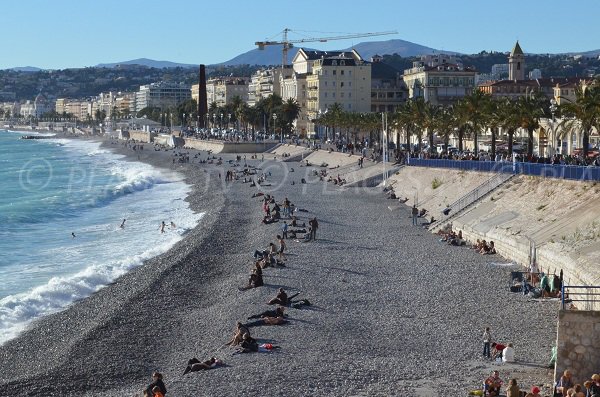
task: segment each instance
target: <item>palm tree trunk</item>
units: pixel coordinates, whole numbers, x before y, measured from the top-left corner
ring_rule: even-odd
[[[478,144],[478,128],[474,128],[473,134],[474,138],[474,146],[473,150],[476,155],[479,153]]]
[[[463,150],[463,146],[464,132],[462,128],[458,130],[458,149],[461,153]]]
[[[533,139],[533,135],[534,129],[532,128],[528,128],[528,137],[527,150],[528,156],[533,156],[533,143],[534,145]]]
[[[583,131],[582,141],[583,151],[583,157],[584,161],[587,161],[587,158],[589,150],[589,140],[590,136],[589,131]]]
[[[433,154],[435,153],[434,140],[434,133],[432,127],[429,132],[429,137],[428,135],[430,148],[430,153]]]
[[[512,157],[513,151],[514,131],[515,130],[509,130],[508,133],[508,156],[511,157]]]

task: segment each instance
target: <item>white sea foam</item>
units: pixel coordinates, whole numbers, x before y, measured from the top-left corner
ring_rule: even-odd
[[[124,161],[123,156],[103,151],[97,142],[57,139],[43,140],[53,145],[60,144],[62,150],[72,153],[74,166],[81,166],[83,190],[74,190],[79,201],[93,199],[94,205],[75,205],[70,209],[62,206],[52,210],[50,204],[64,200],[69,191],[49,192],[47,196],[33,197],[32,200],[38,200],[45,212],[33,212],[33,223],[22,223],[10,234],[11,248],[0,262],[0,277],[3,281],[0,291],[0,345],[18,335],[31,321],[44,315],[62,310],[76,300],[83,299],[148,259],[166,251],[182,238],[185,233],[196,226],[203,214],[193,213],[184,199],[192,188],[182,181],[182,175],[157,169],[147,164]],[[57,162],[55,169],[68,177],[70,156],[60,156],[56,159],[62,162],[62,170]],[[55,223],[52,211],[72,211]],[[168,227],[165,233],[160,233],[159,225],[163,222],[177,224],[175,229]],[[128,219],[123,230],[119,226],[124,218]],[[83,158],[87,159],[85,164],[77,163]],[[71,238],[71,232],[76,232],[76,238]],[[72,197],[65,202],[72,203]]]
[[[171,233],[169,238],[162,243],[154,246],[140,254],[128,257],[106,264],[94,264],[73,275],[60,277],[53,277],[44,285],[35,288],[28,292],[6,297],[0,300],[0,344],[15,337],[26,328],[31,321],[42,316],[60,311],[75,301],[85,298],[134,268],[140,266],[144,260],[154,257],[166,251],[183,237],[187,229],[178,229],[179,233]]]

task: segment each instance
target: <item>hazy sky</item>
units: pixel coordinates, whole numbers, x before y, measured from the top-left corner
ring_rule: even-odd
[[[223,62],[254,48],[254,41],[267,39],[280,40],[282,30],[287,27],[299,33],[290,33],[289,39],[396,30],[398,35],[305,44],[309,47],[326,50],[346,48],[363,41],[376,41],[397,38],[438,49],[474,54],[483,50],[509,51],[518,38],[525,53],[550,53],[586,51],[600,49],[600,0],[578,0],[571,2],[563,0],[430,0],[424,1],[384,0],[366,1],[306,0],[302,1],[240,0],[211,1],[205,0],[100,0],[39,0],[25,1],[7,0],[0,7],[0,25],[4,34],[0,51],[0,69],[21,66],[33,66],[56,69],[91,66],[101,63],[119,62],[139,58],[147,58],[194,64],[210,64]]]

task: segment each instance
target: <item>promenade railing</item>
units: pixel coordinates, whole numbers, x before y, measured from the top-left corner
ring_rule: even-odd
[[[410,166],[427,167],[444,168],[484,172],[507,173],[537,176],[547,178],[563,179],[583,181],[600,181],[600,167],[596,166],[584,166],[519,162],[459,160],[410,158],[406,164]]]
[[[580,286],[564,285],[563,283],[561,290],[561,306],[564,311],[566,308],[566,304],[572,302],[581,302],[585,303],[584,307],[578,307],[578,309],[589,310],[600,310],[600,286]]]
[[[501,172],[494,175],[471,191],[461,197],[447,207],[442,212],[442,218],[430,225],[429,229],[432,230],[438,226],[442,225],[448,222],[450,218],[457,214],[507,181],[514,176],[512,173],[503,173]]]

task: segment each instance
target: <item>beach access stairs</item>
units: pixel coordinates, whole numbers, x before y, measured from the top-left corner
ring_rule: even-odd
[[[436,232],[451,223],[452,219],[461,214],[478,202],[514,177],[514,174],[504,173],[497,173],[471,191],[461,197],[442,211],[441,218],[432,223],[429,227],[430,232]]]

